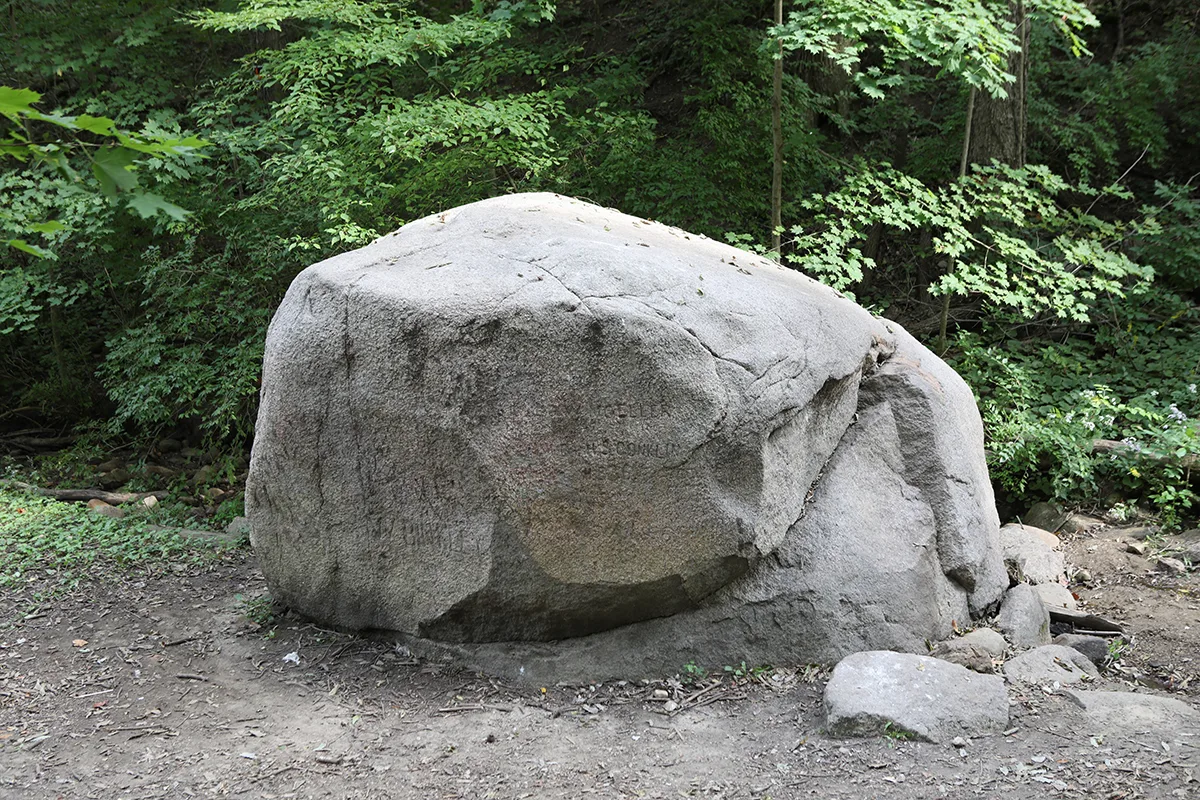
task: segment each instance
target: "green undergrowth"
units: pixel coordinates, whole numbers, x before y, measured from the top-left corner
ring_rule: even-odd
[[[201,566],[218,560],[234,547],[184,538],[172,530],[158,528],[141,518],[116,520],[93,514],[82,504],[61,502],[0,487],[0,591],[27,590],[38,601],[75,588],[85,579],[103,576],[106,571],[125,572],[136,570],[157,571],[176,565]]]
[[[970,334],[960,337],[952,363],[974,389],[985,424],[989,465],[996,486],[1020,505],[1051,498],[1076,506],[1139,508],[1168,528],[1186,526],[1200,510],[1200,387],[1200,312],[1189,308],[1167,322],[1133,321],[1117,329],[1057,341],[1009,339],[998,342]],[[1119,443],[1116,450],[1093,450],[1096,439]]]

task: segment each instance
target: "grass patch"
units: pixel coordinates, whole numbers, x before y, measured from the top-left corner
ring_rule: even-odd
[[[35,602],[73,588],[87,577],[93,577],[107,569],[124,570],[182,564],[199,565],[217,560],[230,547],[181,537],[174,531],[152,527],[142,518],[116,520],[93,514],[82,504],[61,502],[7,489],[0,489],[0,588],[33,590]]]

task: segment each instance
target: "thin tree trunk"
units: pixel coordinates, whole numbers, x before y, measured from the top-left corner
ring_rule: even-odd
[[[774,67],[772,109],[773,149],[773,162],[771,212],[771,234],[772,250],[777,256],[781,253],[783,146],[782,119],[782,77],[783,73],[782,48],[782,41],[778,40],[778,52]],[[782,25],[783,0],[775,0],[775,25]]]
[[[974,118],[974,129],[968,155],[969,163],[987,165],[994,159],[1013,167],[1023,167],[1026,161],[1026,93],[1030,22],[1026,15],[1024,0],[1010,0],[1008,18],[1015,26],[1019,47],[1009,54],[1006,70],[1015,77],[1015,81],[1007,85],[1007,98],[996,98],[986,91],[979,97]]]
[[[976,88],[972,86],[969,95],[964,132],[964,139],[958,177],[960,181],[965,177],[968,164],[968,155],[971,149],[973,125],[976,108],[977,94]],[[944,353],[947,347],[947,331],[951,297],[950,293],[946,292],[943,299],[940,321],[939,348]],[[948,274],[951,267],[948,260],[946,269]]]

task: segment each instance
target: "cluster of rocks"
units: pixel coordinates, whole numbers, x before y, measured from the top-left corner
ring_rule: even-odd
[[[1157,571],[1169,574],[1181,574],[1188,571],[1200,570],[1200,528],[1194,528],[1174,534],[1165,534],[1158,526],[1134,524],[1120,529],[1120,535],[1128,552],[1148,559]],[[1043,502],[1034,505],[1022,519],[1026,524],[1050,531],[1064,533],[1080,533],[1106,526],[1105,520],[1085,514],[1069,512],[1054,503]],[[1079,579],[1082,584],[1087,582],[1087,575]]]
[[[1137,693],[1092,690],[1109,660],[1110,643],[1122,642],[1119,625],[1077,610],[1077,602],[1067,586],[1067,568],[1054,533],[1028,525],[1010,524],[1000,529],[1006,567],[1014,580],[991,627],[980,627],[937,644],[929,655],[879,651],[855,653],[837,664],[825,691],[828,731],[838,736],[901,735],[934,742],[953,742],[959,747],[970,738],[1003,732],[1009,724],[1010,693],[1035,687],[1044,692],[1065,694],[1095,724],[1117,725],[1122,719],[1141,719],[1147,713],[1158,714],[1158,721],[1178,720],[1194,727],[1200,724],[1200,715],[1184,702]],[[1052,637],[1055,628],[1065,631]]]
[[[211,516],[219,504],[236,496],[239,491],[237,487],[245,481],[248,462],[243,458],[236,466],[240,471],[228,485],[219,479],[216,451],[189,446],[175,438],[167,437],[157,441],[148,455],[146,463],[137,469],[152,481],[164,484],[175,482],[182,476],[187,490],[173,499],[189,506],[195,506],[200,516]],[[96,477],[94,482],[102,491],[97,493],[105,496],[89,500],[88,507],[94,513],[116,519],[125,517],[128,511],[121,504],[136,502],[152,509],[164,493],[121,493],[135,476],[127,459],[117,455],[95,465]],[[116,498],[107,495],[117,494]]]

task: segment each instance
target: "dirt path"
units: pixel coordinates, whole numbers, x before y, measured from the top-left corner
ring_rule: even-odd
[[[582,686],[522,687],[415,661],[391,643],[353,639],[286,617],[263,629],[247,618],[245,602],[266,590],[249,554],[204,572],[96,581],[0,632],[0,797],[5,798],[572,798],[960,798],[1200,798],[1200,732],[1146,724],[1115,731],[1091,730],[1069,698],[1035,687],[1014,692],[1009,734],[976,740],[961,749],[894,739],[839,741],[822,736],[821,695],[824,676],[815,670],[774,670],[689,684],[676,680]],[[1158,687],[1140,689],[1196,703],[1200,698],[1200,586],[1195,574],[1165,582],[1144,574],[1150,562],[1117,563],[1119,540],[1083,537],[1068,544],[1069,559],[1094,571],[1093,607],[1125,618],[1136,634],[1134,650],[1096,687],[1128,690],[1140,680]],[[0,597],[0,620],[11,621],[24,599],[12,593]]]

